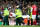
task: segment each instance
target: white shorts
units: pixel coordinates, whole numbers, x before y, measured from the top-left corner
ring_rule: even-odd
[[[36,19],[36,15],[32,15],[32,19]]]

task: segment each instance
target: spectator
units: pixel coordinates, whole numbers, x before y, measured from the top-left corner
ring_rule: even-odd
[[[40,15],[40,6],[38,10],[38,15]]]
[[[2,16],[0,11],[0,23],[2,20]]]

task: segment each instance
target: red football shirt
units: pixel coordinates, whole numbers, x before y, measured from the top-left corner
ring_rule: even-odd
[[[37,7],[36,6],[32,6],[33,10],[32,11],[32,15],[36,15]]]

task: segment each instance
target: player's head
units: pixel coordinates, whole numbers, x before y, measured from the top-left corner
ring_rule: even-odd
[[[36,5],[33,1],[32,4],[32,5]]]

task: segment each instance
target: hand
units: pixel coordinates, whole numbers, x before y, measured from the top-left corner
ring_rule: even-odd
[[[9,17],[11,16],[10,14]]]

